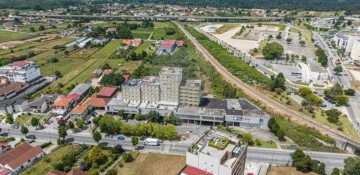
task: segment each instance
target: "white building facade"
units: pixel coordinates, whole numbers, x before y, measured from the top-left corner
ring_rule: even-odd
[[[19,61],[11,64],[5,65],[7,66],[0,67],[0,76],[4,76],[8,78],[10,82],[21,82],[25,83],[30,82],[40,77],[41,75],[39,67],[33,62],[23,61]]]
[[[360,39],[356,40],[355,39],[351,52],[350,57],[354,60],[360,60]]]

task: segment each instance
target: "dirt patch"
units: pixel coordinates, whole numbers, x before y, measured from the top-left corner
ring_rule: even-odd
[[[151,153],[149,154],[139,154],[135,160],[134,162],[124,164],[124,167],[120,168],[118,172],[121,172],[118,174],[125,175],[136,175],[140,174],[153,175],[177,175],[180,171],[185,165],[185,159],[187,159],[183,156],[171,155],[159,154],[155,154]]]
[[[292,167],[271,167],[268,173],[268,175],[318,175],[315,173],[311,172],[305,173],[297,171],[296,168]]]

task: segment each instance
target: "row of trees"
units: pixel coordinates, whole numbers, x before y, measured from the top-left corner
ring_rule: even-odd
[[[324,50],[320,48],[318,48],[315,52],[316,56],[318,57],[318,61],[321,65],[325,67],[326,65],[327,67],[328,62],[328,58]]]
[[[292,155],[292,165],[298,170],[303,172],[307,172],[312,171],[320,175],[326,175],[325,168],[325,164],[323,163],[318,163],[318,161],[314,160],[312,160],[310,156],[305,154],[301,149],[296,149],[294,153]]]
[[[349,101],[349,97],[346,95],[354,95],[355,93],[355,91],[351,89],[345,90],[345,93],[342,87],[339,83],[335,83],[334,86],[328,89],[324,90],[324,95],[328,98],[329,98],[337,103],[337,104],[342,105],[347,105]]]
[[[321,99],[312,92],[312,90],[306,87],[302,88],[299,88],[298,91],[299,95],[304,98],[304,101],[302,102],[302,106],[306,107],[313,106],[319,106],[322,102],[323,104],[323,100]]]
[[[279,124],[277,123],[275,118],[270,118],[270,120],[268,122],[268,127],[270,131],[271,132],[278,137],[278,139],[282,141],[285,140],[285,135],[284,131],[280,128]]]

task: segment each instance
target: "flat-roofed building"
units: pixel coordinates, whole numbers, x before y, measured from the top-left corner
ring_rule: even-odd
[[[353,45],[350,57],[354,60],[358,60],[356,61],[360,60],[360,38],[359,40],[355,40]]]
[[[180,86],[182,79],[182,68],[174,67],[163,67],[160,72],[160,104],[162,104],[172,106],[178,106],[180,102],[179,96],[180,92]]]
[[[200,102],[201,92],[201,80],[183,80],[180,87],[180,105],[199,106]]]
[[[155,104],[159,102],[160,100],[160,88],[159,77],[149,76],[145,76],[147,77],[144,77],[141,83],[141,91],[142,103],[148,103]]]
[[[141,80],[137,79],[132,79],[124,82],[122,86],[122,90],[123,100],[127,101],[132,102],[140,103],[141,101],[141,87],[140,89]]]
[[[237,136],[233,134],[221,131],[210,130],[210,131],[207,135],[203,135],[202,137],[189,147],[186,153],[186,162],[187,166],[193,167],[207,172],[214,175],[240,175],[244,174],[247,151],[247,145],[241,143]]]

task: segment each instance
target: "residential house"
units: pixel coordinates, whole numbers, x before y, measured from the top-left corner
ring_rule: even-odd
[[[91,41],[91,44],[95,44],[102,45],[106,44],[109,40],[109,39],[104,37],[101,37],[97,38]]]
[[[60,30],[59,33],[59,37],[63,37],[62,38],[68,35],[69,34],[67,30]]]
[[[92,76],[94,77],[98,77],[102,74],[102,70],[100,69],[96,69],[96,70],[92,72]]]
[[[109,75],[114,71],[111,69],[105,69],[103,72],[104,75]]]
[[[130,46],[131,44],[131,40],[129,39],[123,39],[122,41],[122,45]]]
[[[7,22],[3,24],[3,25],[6,30],[16,30],[15,26],[13,22]]]
[[[116,28],[115,27],[111,27],[107,29],[106,32],[108,32],[112,33],[116,32]]]
[[[67,173],[62,171],[57,170],[53,170],[48,173],[47,175],[88,175],[87,173],[80,171],[82,170],[73,169]]]
[[[40,97],[29,103],[29,108],[31,112],[38,113],[43,113],[47,111],[53,107],[51,106],[55,103],[53,102],[61,95],[55,94],[45,94]]]
[[[69,112],[70,112],[76,102],[73,98],[65,96],[60,96],[54,101],[52,113],[55,113],[61,115],[65,115]]]
[[[176,45],[176,40],[165,40],[160,46],[157,52],[157,54],[162,54],[166,53],[169,54],[173,53],[174,49],[175,51]]]
[[[133,46],[137,47],[141,45],[142,43],[142,39],[140,38],[134,38],[133,42]]]
[[[6,143],[0,143],[0,155],[4,153],[5,153],[5,151],[9,150],[11,147],[11,145],[9,145]]]
[[[72,90],[69,94],[68,96],[70,95],[74,96],[75,99],[75,95],[72,94],[77,94],[79,97],[75,100],[78,102],[79,102],[86,96],[89,91],[91,87],[91,84],[89,83],[83,83],[79,84],[73,89]]]
[[[117,91],[117,88],[109,87],[105,87],[101,89],[97,94],[97,98],[112,98]]]
[[[28,105],[28,101],[24,99],[18,98],[16,99],[10,99],[0,100],[0,113],[5,114],[11,113],[9,114],[20,112],[25,112],[29,107]]]
[[[25,169],[29,166],[31,165],[37,160],[44,156],[44,153],[42,149],[38,146],[32,147],[29,143],[25,142],[20,145],[8,151],[1,155],[0,156],[0,167],[7,169],[13,173],[14,174],[18,173],[20,171]]]
[[[93,111],[93,107],[92,106],[85,103],[84,104],[80,104],[75,107],[70,113],[70,117],[75,120],[81,119],[85,120],[91,113]]]
[[[177,47],[181,47],[184,46],[184,41],[182,40],[178,40],[176,43]]]
[[[103,110],[104,110],[106,105],[110,100],[110,98],[98,98],[97,95],[99,93],[94,93],[93,95],[86,100],[85,100],[84,104],[90,105],[93,106],[94,109]]]

